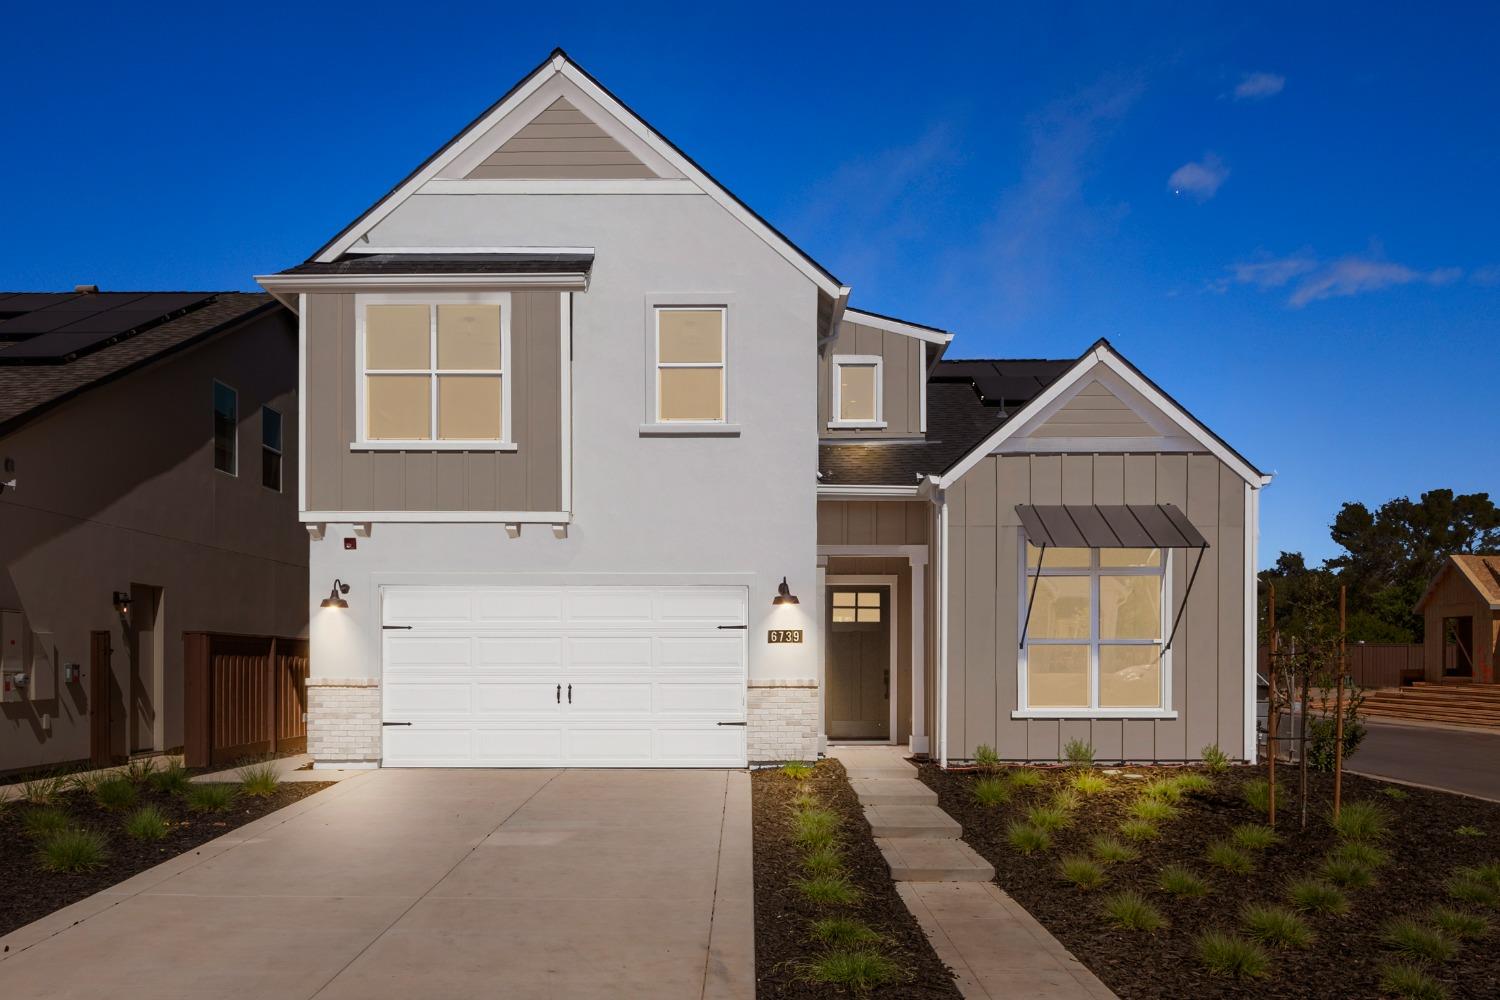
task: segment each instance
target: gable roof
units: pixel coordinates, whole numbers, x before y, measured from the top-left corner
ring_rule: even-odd
[[[753,210],[558,48],[505,94],[312,255],[308,262],[333,262],[349,250],[362,231],[379,222],[543,84],[560,75],[578,87],[707,195],[712,197],[823,290],[832,296],[847,296],[848,289],[824,267]]]
[[[281,308],[269,295],[257,293],[200,293],[210,300],[192,311],[64,364],[0,366],[0,435],[9,432],[43,412],[83,392],[113,380],[204,339]]]
[[[1471,586],[1491,610],[1500,610],[1500,554],[1456,554],[1450,556],[1433,578],[1414,608],[1420,612],[1436,592],[1441,581],[1451,573],[1456,572]]]

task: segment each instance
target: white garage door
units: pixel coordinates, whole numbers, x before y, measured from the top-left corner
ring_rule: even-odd
[[[382,669],[384,760],[386,766],[672,766],[745,767],[746,590],[738,587],[523,587],[473,588],[412,587],[384,589]]]

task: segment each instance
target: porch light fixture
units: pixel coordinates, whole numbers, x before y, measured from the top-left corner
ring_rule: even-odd
[[[349,607],[348,602],[340,595],[348,593],[350,589],[349,585],[342,583],[340,579],[336,579],[328,597],[319,603],[321,608],[336,608],[345,609]]]
[[[772,605],[795,605],[800,603],[798,598],[790,592],[786,577],[783,578],[778,587],[778,592],[777,596],[773,598]]]
[[[120,616],[128,616],[130,608],[131,600],[129,593],[125,592],[115,591],[112,595],[112,602],[115,609]]]

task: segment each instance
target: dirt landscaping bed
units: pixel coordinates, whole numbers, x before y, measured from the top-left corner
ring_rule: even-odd
[[[781,769],[759,770],[752,774],[757,996],[762,1000],[803,1000],[854,996],[908,1000],[960,997],[949,971],[936,955],[913,916],[900,899],[840,762],[824,759],[800,779]],[[818,852],[817,821],[798,821],[798,813],[819,814],[826,811],[830,846],[853,900],[846,902],[813,902],[799,885],[810,878],[808,854]],[[850,986],[812,981],[811,964],[850,953],[872,954],[888,962],[890,980],[861,992]],[[857,924],[873,935],[867,938],[853,929]]]
[[[186,789],[186,772],[175,769],[167,780],[140,773],[119,779],[102,793],[87,782],[55,778],[39,779],[32,788],[38,799],[50,800],[50,805],[18,800],[0,804],[0,936],[329,786],[321,782],[269,784],[256,795],[242,793],[238,785],[210,785],[224,801],[213,801],[214,791],[190,804]],[[86,835],[52,847],[49,860],[44,861],[44,852],[60,830]],[[150,808],[155,810],[155,818],[139,816]],[[127,832],[127,825],[134,820],[135,836]],[[48,870],[47,862],[62,869]],[[101,793],[112,807],[101,802]]]
[[[1346,830],[1331,827],[1332,775],[1311,776],[1307,831],[1299,831],[1295,773],[1278,772],[1278,841],[1263,844],[1265,815],[1248,801],[1266,770],[1237,767],[1216,774],[1201,768],[1029,769],[1042,778],[1033,788],[1014,781],[1021,768],[998,768],[992,773],[943,771],[931,765],[921,767],[920,778],[938,793],[941,807],[961,823],[965,840],[996,867],[996,881],[1121,997],[1371,998],[1375,997],[1488,998],[1500,995],[1500,805],[1345,775]],[[1202,895],[1169,891],[1160,881],[1165,866],[1180,866],[1202,881]],[[1386,830],[1354,829],[1349,804],[1372,803]],[[1150,931],[1151,915],[1111,897],[1132,889],[1165,924]],[[1104,778],[1103,787],[1073,787],[1080,772]],[[1035,844],[1035,821],[1054,826],[1043,845]],[[1200,786],[1152,784],[1186,774]],[[1389,938],[1399,917],[1415,923],[1400,929],[1401,944]],[[1230,934],[1228,955],[1224,940],[1204,941],[1204,931]],[[981,804],[975,787],[1005,801]],[[1294,898],[1291,884],[1316,879]],[[1277,907],[1271,914],[1246,912],[1255,905]],[[1314,903],[1336,909],[1341,895],[1348,911],[1339,915]],[[1139,804],[1158,800],[1169,808]]]

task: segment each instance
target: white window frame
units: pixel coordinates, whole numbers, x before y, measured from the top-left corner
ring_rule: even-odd
[[[831,400],[830,419],[827,426],[834,429],[885,429],[889,425],[883,418],[883,357],[878,355],[836,355],[832,358],[831,371]],[[873,420],[840,420],[841,406],[841,368],[846,367],[873,367],[875,371],[875,411]]]
[[[355,441],[350,444],[351,451],[461,451],[484,452],[516,451],[511,416],[514,391],[511,361],[511,294],[507,292],[455,292],[451,293],[369,293],[355,295],[356,328]],[[397,440],[388,439],[372,440],[367,437],[367,415],[365,400],[367,375],[365,341],[367,307],[373,305],[424,305],[429,307],[429,367],[425,369],[376,369],[376,375],[427,375],[431,378],[429,425],[433,437],[429,439]],[[501,367],[493,370],[445,370],[438,367],[437,340],[437,305],[491,304],[500,306]],[[438,440],[438,379],[440,375],[499,376],[501,380],[501,435],[500,439]]]
[[[234,411],[232,421],[233,426],[231,455],[233,468],[230,470],[220,469],[215,460],[214,471],[237,478],[239,474],[239,443],[238,438],[239,404],[237,389],[225,382],[216,378],[212,380],[216,395],[217,388],[221,386],[230,392],[234,400]],[[216,399],[211,399],[212,412],[213,418],[217,421],[217,406]],[[216,439],[216,426],[213,432]]]
[[[285,417],[283,412],[277,409],[263,404],[260,412],[262,457],[261,476],[261,487],[277,493],[284,493],[285,467]],[[266,486],[264,472],[264,452],[270,452],[280,459],[278,466],[277,486],[274,488]],[[266,442],[265,423],[265,416],[267,412],[275,413],[280,422],[278,437],[281,447],[273,447]]]
[[[1091,607],[1090,632],[1087,642],[1090,652],[1089,699],[1091,708],[1030,707],[1027,668],[1030,645],[1083,645],[1082,639],[1038,639],[1028,633],[1017,657],[1017,707],[1010,716],[1017,719],[1177,719],[1177,712],[1173,708],[1172,670],[1173,650],[1165,647],[1160,659],[1161,701],[1157,707],[1105,708],[1099,706],[1100,645],[1143,645],[1164,646],[1169,637],[1173,618],[1172,579],[1172,548],[1161,548],[1161,567],[1100,567],[1099,548],[1090,549],[1090,567],[1047,566],[1043,557],[1041,575],[1049,577],[1068,576],[1089,578]],[[1161,579],[1161,627],[1159,640],[1114,639],[1102,641],[1099,635],[1100,576],[1152,576]],[[1026,626],[1029,594],[1028,581],[1037,574],[1027,563],[1027,542],[1024,530],[1020,530],[1018,566],[1018,630]]]
[[[654,307],[654,328],[653,347],[654,369],[654,420],[659,424],[670,426],[681,425],[723,425],[728,423],[728,363],[727,345],[728,309],[723,305],[677,305],[658,305]],[[660,348],[660,319],[663,313],[676,311],[715,312],[720,313],[721,359],[719,363],[703,362],[662,362]],[[720,370],[721,388],[721,413],[717,419],[701,419],[663,418],[661,407],[662,369],[716,369]]]

